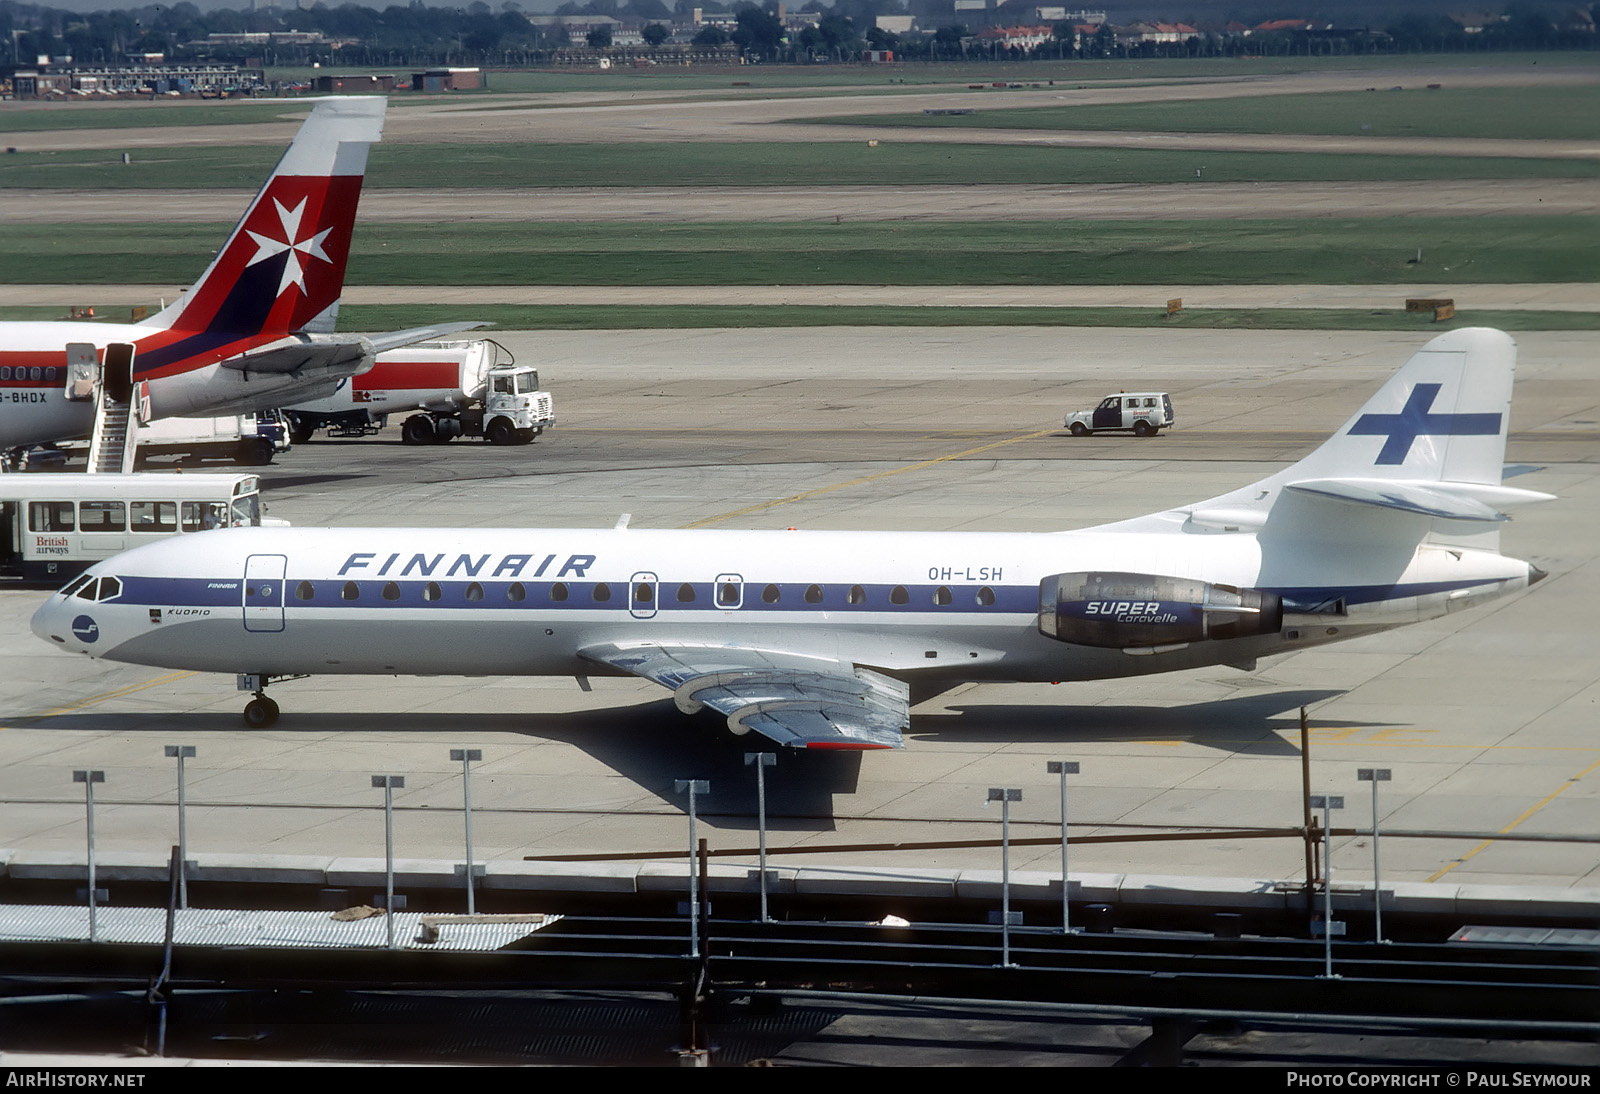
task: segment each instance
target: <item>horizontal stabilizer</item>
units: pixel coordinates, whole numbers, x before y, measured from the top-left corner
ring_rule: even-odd
[[[1490,484],[1350,478],[1329,478],[1286,483],[1285,488],[1298,493],[1412,513],[1432,518],[1474,522],[1501,522],[1511,519],[1501,510],[1512,505],[1552,500],[1553,495]]]
[[[456,322],[429,326],[412,328],[383,334],[372,334],[364,337],[373,345],[376,354],[422,342],[434,340],[450,335],[491,325],[485,322]]]
[[[221,362],[222,367],[246,373],[269,374],[299,374],[334,371],[346,376],[362,372],[369,368],[377,352],[370,340],[359,336],[344,336],[333,340],[320,336],[295,336],[293,340],[229,358]]]

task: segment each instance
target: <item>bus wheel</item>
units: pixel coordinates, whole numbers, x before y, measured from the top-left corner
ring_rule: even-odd
[[[250,728],[266,728],[275,724],[279,715],[279,708],[276,702],[265,696],[259,696],[248,702],[243,712],[244,723]]]

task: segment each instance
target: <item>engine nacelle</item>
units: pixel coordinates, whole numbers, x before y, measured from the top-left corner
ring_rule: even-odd
[[[1063,642],[1105,648],[1128,649],[1181,645],[1204,640],[1222,640],[1279,632],[1283,615],[1282,599],[1273,593],[1181,578],[1118,572],[1081,572],[1048,576],[1040,584],[1039,632]]]

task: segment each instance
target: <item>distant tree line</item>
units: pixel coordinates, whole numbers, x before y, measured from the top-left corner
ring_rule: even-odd
[[[1600,1],[1585,8],[1515,0],[1504,9],[1504,17],[1472,33],[1445,16],[1399,13],[1362,32],[1276,31],[1243,36],[1204,30],[1177,42],[1127,43],[1109,25],[1086,37],[1066,23],[1056,27],[1047,42],[1024,50],[974,36],[978,26],[951,21],[928,33],[896,35],[874,26],[877,15],[906,13],[905,0],[810,0],[800,11],[816,15],[816,25],[789,31],[778,20],[774,1],[676,0],[671,8],[662,0],[592,0],[563,3],[554,21],[530,21],[516,0],[503,0],[497,9],[477,0],[463,8],[426,6],[418,0],[380,10],[351,3],[274,10],[201,12],[192,2],[77,13],[12,0],[0,0],[0,63],[31,64],[38,55],[71,55],[80,63],[117,62],[129,54],[162,53],[173,59],[260,60],[269,65],[393,66],[450,63],[507,66],[540,64],[554,51],[582,44],[601,51],[614,45],[609,26],[589,29],[588,17],[607,16],[642,27],[646,48],[661,48],[675,29],[690,25],[693,9],[736,17],[732,30],[704,24],[693,39],[700,47],[732,46],[753,62],[855,61],[865,49],[891,50],[903,61],[973,59],[1018,60],[1161,56],[1173,57],[1595,48]],[[289,32],[320,33],[325,42],[224,44],[209,41],[210,34]],[[1009,4],[985,15],[989,22],[1007,23]],[[576,42],[566,20],[585,29]]]

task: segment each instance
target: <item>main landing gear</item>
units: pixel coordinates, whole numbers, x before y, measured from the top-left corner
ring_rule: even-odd
[[[304,674],[290,676],[270,677],[264,674],[238,674],[237,679],[237,690],[252,692],[254,696],[245,706],[242,715],[245,725],[252,729],[268,728],[275,724],[279,716],[279,705],[265,694],[268,683],[304,678]]]

